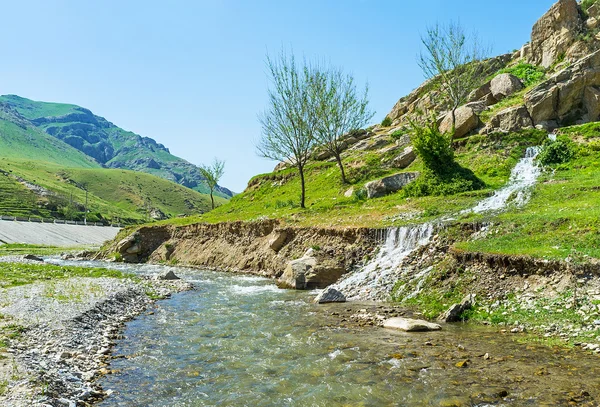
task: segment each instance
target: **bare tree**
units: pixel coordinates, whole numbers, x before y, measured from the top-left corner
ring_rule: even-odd
[[[202,175],[205,179],[206,183],[210,190],[210,196],[212,205],[212,209],[215,209],[215,204],[213,194],[214,190],[218,184],[219,181],[224,173],[224,168],[225,162],[216,158],[215,158],[211,165],[200,165],[199,169]]]
[[[447,26],[438,23],[427,29],[426,35],[420,38],[426,51],[419,53],[418,62],[426,78],[439,80],[441,93],[450,105],[452,117],[452,132],[454,132],[456,123],[456,109],[466,101],[469,94],[473,89],[481,84],[483,77],[480,61],[486,57],[487,50],[482,47],[476,35],[467,36],[459,23],[450,22]]]
[[[268,91],[268,107],[259,116],[262,132],[261,138],[257,146],[257,151],[260,156],[275,160],[287,162],[296,167],[299,173],[301,185],[300,207],[305,208],[306,191],[305,182],[305,168],[315,141],[316,117],[314,113],[314,100],[310,94],[310,84],[314,69],[305,63],[299,68],[293,55],[288,55],[283,50],[275,60],[267,56],[267,66],[271,82],[271,86]]]
[[[342,183],[348,183],[341,158],[341,154],[345,145],[342,137],[351,131],[360,129],[374,116],[374,112],[370,111],[368,107],[368,85],[365,85],[364,91],[358,95],[353,76],[348,74],[344,74],[341,69],[331,68],[324,70],[318,69],[311,78],[311,95],[315,100],[314,105],[316,109],[315,114],[318,119],[315,136],[318,142],[331,154],[335,157],[341,172]]]

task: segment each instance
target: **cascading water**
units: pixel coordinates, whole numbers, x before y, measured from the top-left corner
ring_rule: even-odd
[[[523,206],[529,200],[531,189],[535,184],[541,172],[540,167],[536,164],[535,160],[542,147],[529,147],[526,151],[525,157],[521,159],[513,169],[508,184],[499,190],[492,196],[480,202],[473,208],[462,212],[465,213],[471,212],[478,213],[503,210],[510,202],[518,207]]]
[[[362,270],[348,275],[332,287],[344,293],[348,300],[379,300],[387,298],[396,279],[396,270],[407,256],[417,248],[428,243],[434,231],[434,224],[426,224],[388,229],[384,243],[376,258],[367,264]]]
[[[418,273],[413,276],[408,276],[406,271],[400,270],[402,263],[409,254],[419,247],[428,244],[432,237],[434,225],[427,224],[388,229],[384,243],[375,259],[368,263],[362,270],[348,275],[331,287],[345,294],[347,300],[377,300],[388,299],[394,284],[401,278],[406,283],[401,289],[404,295],[412,295],[406,291],[416,283],[416,291],[420,288],[419,280],[426,278],[424,274]],[[542,171],[534,161],[542,147],[528,147],[524,156],[512,170],[509,182],[492,196],[483,200],[473,208],[462,211],[461,214],[503,210],[511,203],[518,207],[523,206],[529,200],[531,189],[535,184]],[[439,220],[443,223],[452,220],[451,216]]]

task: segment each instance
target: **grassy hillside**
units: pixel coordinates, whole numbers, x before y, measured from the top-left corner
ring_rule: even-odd
[[[0,214],[47,216],[82,219],[85,200],[85,192],[82,188],[88,188],[88,205],[90,213],[88,220],[108,220],[137,223],[151,221],[151,211],[157,209],[169,217],[200,213],[210,209],[210,197],[153,175],[125,170],[85,168],[65,168],[59,165],[35,161],[0,158],[0,170],[5,175],[0,175]],[[48,195],[32,192],[17,181],[16,176],[53,193]],[[217,203],[222,204],[227,201],[219,197]]]
[[[149,173],[180,184],[203,193],[210,192],[196,166],[170,153],[168,148],[152,139],[122,129],[103,118],[95,115],[89,110],[75,105],[34,101],[14,95],[0,96],[0,103],[5,103],[45,133],[72,146],[105,167],[126,169]],[[226,188],[218,187],[215,194],[227,198],[234,194]]]
[[[54,163],[69,167],[100,168],[100,165],[94,160],[60,140],[49,135],[34,126],[22,117],[15,111],[0,103],[0,154],[2,157],[32,159]]]
[[[307,169],[307,210],[298,208],[300,182],[295,170],[289,169],[254,177],[245,192],[231,199],[229,204],[199,217],[168,221],[181,224],[202,221],[213,223],[234,220],[256,220],[264,218],[277,218],[296,225],[319,225],[335,227],[357,226],[362,227],[381,227],[431,221],[470,207],[503,185],[508,179],[512,168],[522,156],[527,147],[540,144],[546,136],[545,132],[530,131],[522,134],[514,134],[503,136],[476,137],[457,141],[455,145],[457,160],[460,164],[473,170],[477,176],[486,183],[486,189],[447,196],[432,196],[417,198],[407,197],[400,192],[376,199],[367,199],[362,189],[366,183],[381,177],[401,172],[422,170],[422,162],[418,159],[402,171],[390,167],[390,162],[402,149],[389,151],[396,143],[390,135],[387,139],[387,145],[380,145],[376,150],[348,151],[344,153],[344,161],[351,184],[347,186],[341,182],[337,165],[332,162],[312,162]],[[384,134],[391,129],[382,129],[378,134]],[[354,190],[352,194],[344,195],[350,189]]]

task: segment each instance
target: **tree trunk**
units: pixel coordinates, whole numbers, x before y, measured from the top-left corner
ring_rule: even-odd
[[[345,173],[344,167],[339,153],[335,153],[335,157],[341,172],[341,177],[343,184],[348,184]]]
[[[453,138],[456,130],[456,111],[457,107],[454,106],[451,111],[452,123],[451,131]]]
[[[215,208],[215,206],[213,194],[213,190],[211,188],[210,193],[210,195],[212,206],[213,211]]]
[[[300,207],[304,209],[305,207],[305,186],[304,169],[302,164],[298,166],[301,183],[301,192]]]

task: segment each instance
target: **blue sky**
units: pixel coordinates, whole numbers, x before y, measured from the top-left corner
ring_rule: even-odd
[[[373,0],[221,1],[213,0],[133,1],[3,0],[0,33],[2,40],[2,57],[0,61],[0,94],[19,94],[30,99],[78,104],[124,128],[155,139],[170,148],[171,152],[195,164],[208,163],[214,156],[226,160],[226,172],[221,184],[240,192],[253,175],[271,171],[275,163],[257,157],[254,146],[260,135],[256,114],[265,107],[267,84],[264,61],[266,53],[276,54],[282,47],[292,48],[297,55],[328,61],[352,73],[359,84],[369,81],[371,106],[377,113],[373,121],[380,121],[400,98],[424,81],[415,59],[420,47],[420,34],[437,21],[459,20],[465,28],[476,31],[483,42],[489,43],[495,55],[518,49],[529,39],[532,25],[553,4],[555,0],[481,0],[377,1]]]

